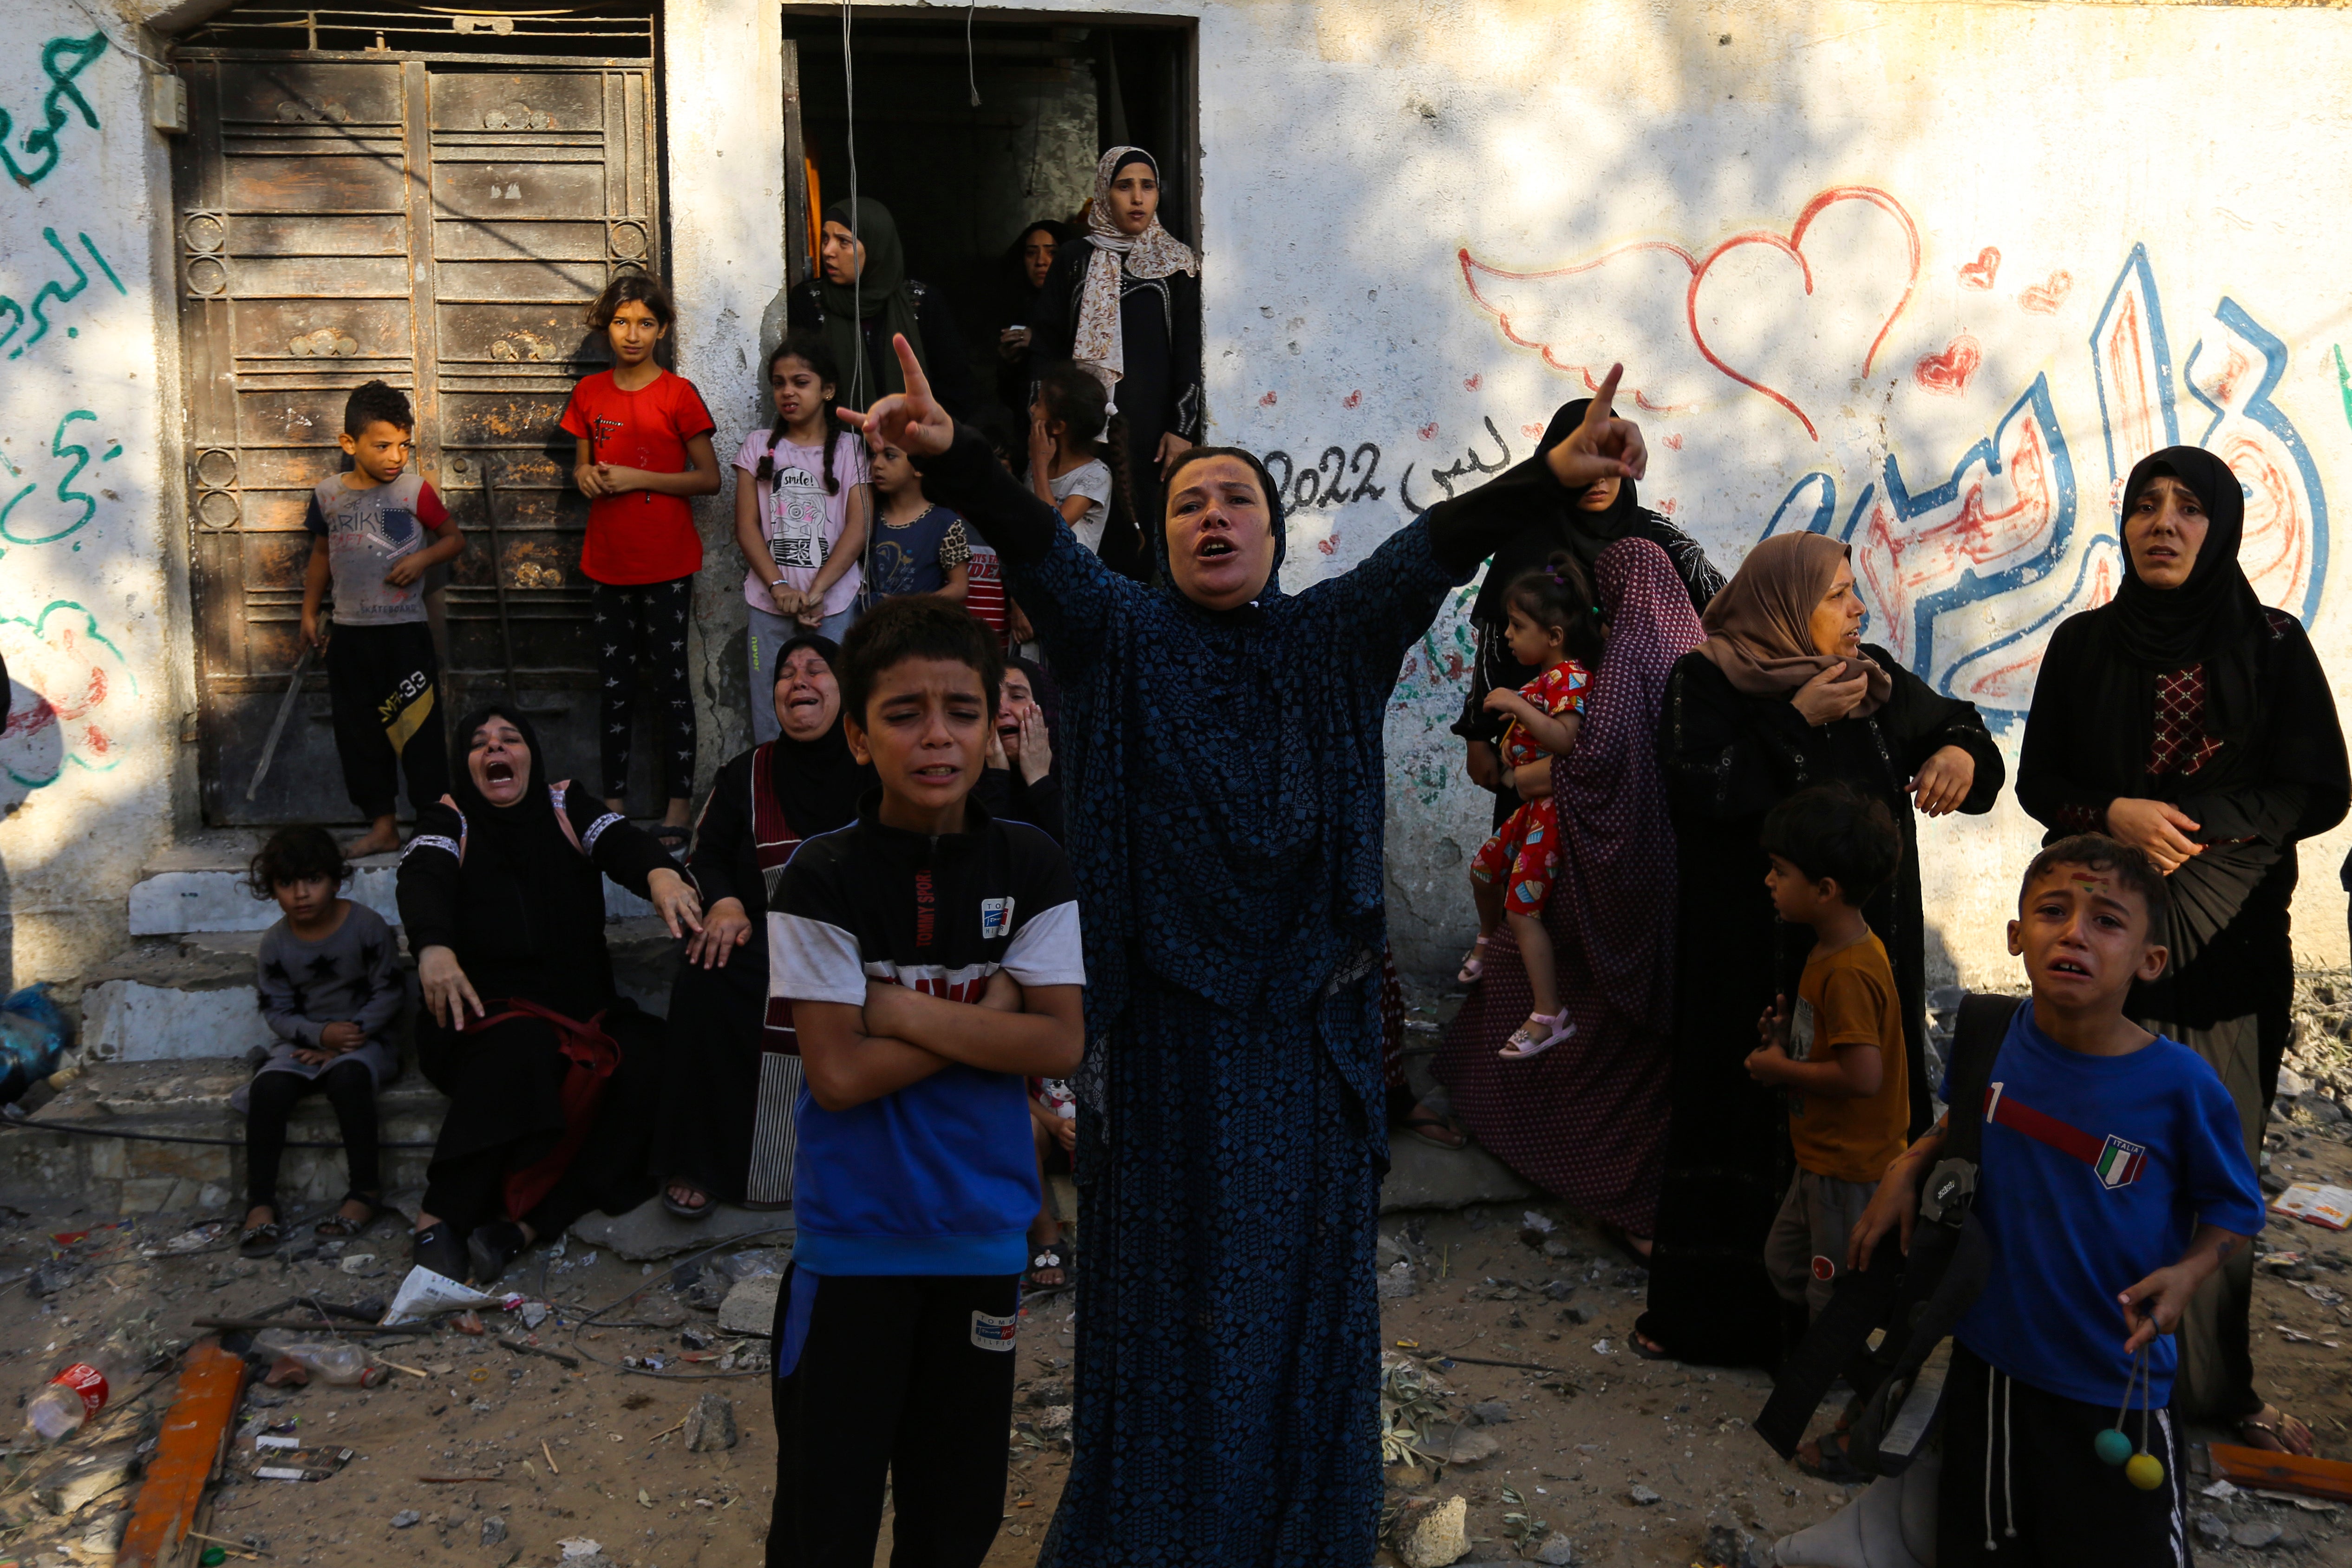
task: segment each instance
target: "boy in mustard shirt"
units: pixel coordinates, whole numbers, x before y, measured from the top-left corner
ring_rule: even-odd
[[[1745,1064],[1756,1081],[1788,1090],[1790,1132],[1798,1170],[1768,1238],[1764,1262],[1782,1299],[1817,1316],[1826,1305],[1846,1255],[1847,1242],[1886,1169],[1907,1147],[1909,1106],[1906,1044],[1896,986],[1886,952],[1864,918],[1861,907],[1895,875],[1901,841],[1886,806],[1842,784],[1811,787],[1790,797],[1767,815],[1760,838],[1771,862],[1766,879],[1780,917],[1812,928],[1816,938],[1800,981],[1793,1014],[1784,994],[1759,1020],[1762,1043]]]

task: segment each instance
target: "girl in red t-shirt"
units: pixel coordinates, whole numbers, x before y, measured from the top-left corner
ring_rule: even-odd
[[[589,310],[586,323],[607,333],[614,366],[577,383],[561,423],[575,438],[574,482],[592,501],[580,569],[589,578],[601,676],[600,732],[604,795],[611,809],[624,812],[639,665],[649,664],[664,741],[661,768],[667,808],[655,837],[676,854],[688,845],[697,737],[687,651],[692,579],[703,558],[688,498],[717,493],[721,478],[710,438],[716,426],[693,384],[656,364],[653,352],[676,321],[674,306],[658,280],[628,273],[614,279]]]

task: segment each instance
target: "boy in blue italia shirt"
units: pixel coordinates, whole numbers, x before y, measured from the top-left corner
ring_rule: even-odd
[[[1941,1568],[1980,1564],[2186,1563],[2185,1448],[2169,1405],[2178,1352],[2169,1336],[2191,1294],[2263,1226],[2263,1206],[2232,1100],[2210,1067],[2186,1046],[2139,1028],[2122,1011],[2134,980],[2155,981],[2165,967],[2166,884],[2141,851],[2086,834],[2053,843],[2029,865],[2008,942],[2024,962],[2032,990],[2000,1045],[1987,1093],[1977,1212],[1993,1250],[1986,1287],[1958,1324],[1945,1393],[1937,1561]],[[1939,1156],[1942,1123],[1894,1163],[1853,1237],[1849,1264],[1863,1268],[1876,1243],[1899,1226],[1906,1250],[1922,1175]],[[2133,1393],[2125,1432],[2138,1442],[2145,1399],[2147,1449],[2166,1467],[2161,1485],[2141,1491],[2094,1451],[2097,1433],[2115,1426],[2141,1351],[2148,1352],[2147,1394]]]
[[[1068,1077],[1081,1057],[1083,968],[1075,885],[1060,848],[1034,826],[993,819],[971,798],[994,724],[1003,664],[992,635],[952,602],[925,595],[885,600],[851,630],[837,667],[848,745],[880,779],[851,826],[805,841],[786,867],[770,905],[771,993],[789,1000],[805,1070],[795,1118],[796,1256],[779,1297],[775,1348],[778,1480],[766,1557],[771,1568],[871,1568],[887,1479],[897,1499],[893,1561],[904,1568],[974,1568],[988,1552],[1003,1512],[1020,1279],[1041,1197],[1024,1077]]]

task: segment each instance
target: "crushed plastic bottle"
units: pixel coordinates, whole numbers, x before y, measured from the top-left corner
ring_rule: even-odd
[[[387,1368],[371,1363],[363,1350],[347,1341],[326,1338],[304,1338],[274,1330],[256,1336],[255,1348],[275,1360],[290,1359],[331,1385],[372,1388],[383,1382],[389,1374]]]
[[[66,1366],[25,1405],[26,1431],[42,1441],[55,1443],[73,1434],[102,1411],[131,1363],[118,1348],[108,1345]]]

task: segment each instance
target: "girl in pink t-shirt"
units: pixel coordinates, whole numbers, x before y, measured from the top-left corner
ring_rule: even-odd
[[[838,644],[854,618],[862,585],[861,559],[867,535],[872,493],[865,444],[835,420],[837,368],[823,333],[801,329],[788,334],[768,361],[769,384],[778,414],[772,429],[750,434],[736,457],[735,526],[737,543],[749,567],[743,588],[749,610],[750,689],[758,695],[771,689],[774,652],[794,636],[814,630]],[[755,699],[751,707],[755,742],[772,742],[779,731],[772,704]]]

